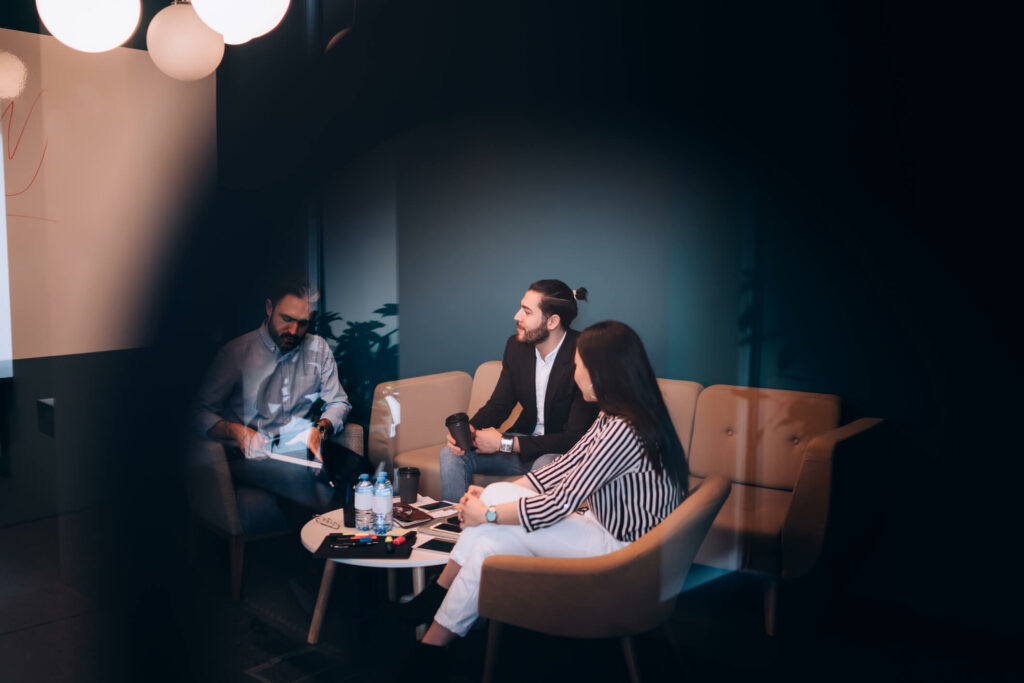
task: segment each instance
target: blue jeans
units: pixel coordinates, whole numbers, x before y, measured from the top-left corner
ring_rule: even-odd
[[[507,476],[520,476],[531,470],[537,469],[553,461],[560,454],[546,454],[525,465],[516,454],[492,453],[483,454],[473,450],[466,451],[463,456],[456,456],[446,444],[441,450],[440,455],[441,491],[443,500],[454,502],[458,502],[473,482],[472,476],[477,473]]]

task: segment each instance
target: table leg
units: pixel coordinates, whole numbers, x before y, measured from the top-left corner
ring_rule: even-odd
[[[393,602],[397,600],[397,574],[396,570],[392,568],[387,568],[387,595],[389,601]]]
[[[325,566],[307,640],[308,643],[314,645],[318,643],[323,620],[325,615],[326,608],[331,592],[334,575],[337,565],[338,564],[330,560],[325,560]]]
[[[422,592],[425,587],[425,567],[414,567],[412,570],[412,591],[414,596]],[[421,625],[416,627],[415,636],[417,640],[421,640],[425,634],[427,629],[427,625]]]

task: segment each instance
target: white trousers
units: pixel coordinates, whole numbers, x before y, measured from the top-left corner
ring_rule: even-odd
[[[624,547],[627,543],[614,538],[589,512],[583,515],[573,513],[555,525],[527,533],[520,525],[500,525],[487,523],[464,529],[450,556],[461,568],[434,618],[437,623],[460,636],[465,636],[479,615],[478,602],[481,571],[484,559],[492,555],[519,555],[574,558],[604,555]],[[501,504],[536,494],[533,490],[507,482],[499,482],[487,486],[480,498],[488,506]]]

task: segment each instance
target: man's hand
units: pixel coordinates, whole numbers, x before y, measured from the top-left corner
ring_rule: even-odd
[[[333,428],[329,420],[324,419],[315,424],[310,428],[301,432],[289,440],[286,445],[296,445],[301,443],[305,443],[306,447],[313,455],[316,461],[323,463],[321,447],[324,436],[316,426],[325,423],[325,427],[328,433],[332,432]]]
[[[450,433],[446,433],[446,438],[447,444],[453,454],[462,457],[465,453],[465,451],[457,446],[455,441]],[[471,436],[471,440],[475,441],[477,432],[471,424],[469,427]]]
[[[493,453],[499,450],[502,433],[494,428],[487,428],[475,432],[475,445],[478,452],[483,453]]]
[[[257,460],[262,460],[268,457],[267,449],[268,443],[267,439],[263,435],[256,431],[243,425],[239,424],[235,430],[235,439],[242,451],[246,459]]]
[[[322,435],[319,429],[315,426],[309,430],[309,433],[306,443],[308,450],[313,454],[316,461],[323,463],[323,460],[321,450]]]
[[[485,522],[485,514],[487,510],[487,506],[482,502],[478,495],[470,495],[467,493],[462,499],[459,505],[459,517],[461,524],[461,528],[465,528],[479,525]]]

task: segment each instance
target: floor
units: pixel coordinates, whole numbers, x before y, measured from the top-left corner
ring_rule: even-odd
[[[122,581],[123,590],[86,571],[70,572],[69,544],[53,542],[68,535],[66,520],[46,519],[0,530],[0,678],[4,683],[84,681],[199,681],[297,683],[395,680],[398,666],[412,645],[413,633],[393,618],[382,571],[340,566],[319,645],[304,643],[321,569],[292,537],[281,537],[252,544],[247,551],[242,601],[229,600],[226,544],[203,533],[166,556],[161,573]],[[697,567],[669,624],[684,649],[684,663],[677,662],[663,634],[651,634],[637,640],[643,680],[729,681],[774,680],[943,681],[1014,680],[1009,639],[925,619],[836,591],[820,592],[820,586],[798,585],[784,592],[779,635],[769,638],[763,631],[760,584],[752,578]],[[498,662],[499,681],[624,681],[626,673],[618,643],[552,638],[509,627]],[[482,625],[452,649],[458,682],[480,679],[487,629]],[[399,589],[409,591],[409,577],[403,577]],[[97,601],[95,594],[119,596]]]

